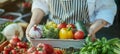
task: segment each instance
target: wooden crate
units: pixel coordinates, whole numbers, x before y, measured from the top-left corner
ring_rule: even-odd
[[[38,43],[46,43],[52,45],[53,47],[64,48],[68,48],[72,47],[78,49],[84,46],[84,41],[85,43],[84,39],[79,40],[67,39],[32,39],[30,40],[33,46],[37,46]]]

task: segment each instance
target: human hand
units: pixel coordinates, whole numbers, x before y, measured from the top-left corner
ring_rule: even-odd
[[[26,33],[25,34],[28,41],[30,41],[29,33],[30,29],[35,25],[33,24],[29,24],[26,30]]]
[[[30,23],[27,28],[26,31],[26,37],[28,40],[29,41],[30,41],[29,32],[31,28],[35,25],[38,25],[42,19],[45,15],[45,13],[39,8],[35,8],[34,10],[33,8],[32,15],[30,22]]]
[[[95,34],[102,28],[109,23],[105,22],[107,21],[101,20],[97,20],[96,22],[91,25],[88,32],[89,32],[88,37],[89,35],[94,42],[96,39],[96,38]]]
[[[88,32],[89,32],[88,36],[90,36],[92,41],[94,42],[96,39],[95,32],[94,34],[94,29],[92,28],[90,28]]]

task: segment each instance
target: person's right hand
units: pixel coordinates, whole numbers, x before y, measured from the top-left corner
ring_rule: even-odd
[[[30,22],[30,23],[27,28],[26,31],[26,37],[28,40],[29,41],[30,41],[29,32],[31,28],[35,25],[38,25],[42,19],[45,15],[45,14],[40,8],[36,8],[32,10],[32,16]]]
[[[45,14],[40,8],[36,8],[32,10],[32,16],[29,24],[26,30],[26,36],[29,36],[29,32],[31,28],[35,25],[38,25],[42,19],[45,15]]]
[[[29,33],[30,29],[36,24],[29,24],[26,30],[26,34],[25,32],[27,40],[30,41]]]

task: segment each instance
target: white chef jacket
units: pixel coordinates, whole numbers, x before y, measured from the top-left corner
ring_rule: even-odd
[[[116,11],[117,8],[114,0],[87,0],[88,5],[88,9],[89,13],[88,11],[89,15],[89,18],[91,23],[92,23],[99,19],[102,19],[108,22],[109,23],[108,26],[112,25],[114,20],[114,16],[115,16],[117,9]],[[33,12],[33,9],[38,8],[39,8],[47,15],[48,14],[50,10],[49,11],[49,7],[48,4],[49,6],[48,2],[49,4],[48,0],[33,0],[32,9]]]

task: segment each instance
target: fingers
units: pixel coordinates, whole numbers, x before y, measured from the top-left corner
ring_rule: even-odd
[[[94,36],[95,32],[94,34],[94,29],[92,28],[90,28],[88,32],[89,32],[88,36]]]
[[[27,28],[26,31],[26,36],[30,36],[29,35],[30,28]]]
[[[93,28],[91,28],[90,27],[88,36],[90,36],[92,41],[94,42],[96,39],[95,33]]]
[[[29,24],[26,30],[26,37],[29,42],[31,42],[29,35],[29,32],[32,27],[32,26],[33,25]]]
[[[96,39],[96,38],[95,34],[92,33],[87,35],[90,36],[92,41],[94,42]]]
[[[97,39],[96,38],[95,34],[92,34],[91,39],[93,42]]]
[[[30,29],[35,25],[33,24],[29,24],[26,30],[26,36],[29,36],[29,33]]]

